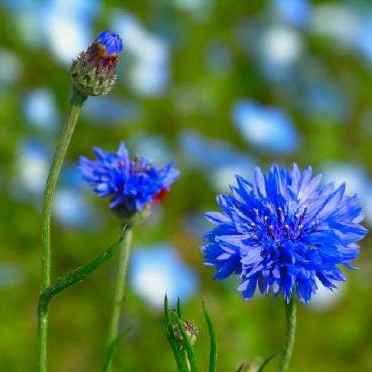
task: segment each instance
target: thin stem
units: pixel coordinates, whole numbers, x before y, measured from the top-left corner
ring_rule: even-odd
[[[121,243],[119,249],[119,253],[117,270],[115,287],[114,294],[114,300],[109,328],[108,341],[107,345],[108,349],[116,340],[119,334],[119,325],[121,309],[124,295],[125,283],[126,276],[130,252],[132,239],[132,227],[127,227],[124,231],[124,238]],[[112,369],[112,356],[110,361],[109,359],[108,365],[106,371],[110,372]]]
[[[296,296],[292,295],[290,302],[285,304],[286,310],[286,330],[285,341],[282,353],[278,371],[283,372],[287,371],[291,360],[294,344],[295,339],[296,323],[296,302],[295,297]]]
[[[50,222],[53,198],[55,193],[56,186],[63,162],[74,131],[79,115],[81,107],[86,97],[74,90],[71,98],[69,111],[65,125],[61,132],[47,179],[44,195],[41,219],[42,229],[42,266],[41,293],[50,286],[51,257],[50,240]],[[39,372],[47,372],[47,338],[48,316],[47,312],[39,312],[39,333],[38,337],[39,347]]]
[[[188,356],[186,351],[185,348],[182,352],[185,360],[186,362],[188,372],[189,371],[191,371],[191,367],[190,362],[188,358]]]

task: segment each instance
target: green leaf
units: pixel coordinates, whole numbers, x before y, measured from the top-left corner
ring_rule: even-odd
[[[250,368],[250,364],[246,362],[242,362],[238,367],[236,371],[237,372],[248,372]]]
[[[88,263],[79,267],[68,274],[56,280],[56,282],[41,293],[39,300],[39,305],[38,310],[39,314],[44,314],[48,311],[48,307],[51,301],[54,297],[65,289],[77,283],[82,281],[87,278],[90,274],[98,268],[113,255],[115,248],[119,245],[123,238],[122,236],[119,240],[97,257]]]
[[[164,304],[165,327],[166,331],[167,338],[171,347],[179,370],[179,372],[188,372],[188,370],[186,362],[183,356],[177,341],[175,338],[172,321],[171,319],[168,300],[167,295],[165,295]]]
[[[131,327],[129,327],[118,334],[118,336],[112,341],[107,350],[106,355],[105,362],[103,367],[102,372],[107,372],[110,365],[110,362],[122,337],[128,333],[131,329]]]
[[[182,324],[182,320],[179,318],[177,314],[174,314],[176,319],[177,324],[180,332],[182,336],[183,345],[186,351],[190,365],[191,372],[197,372],[197,368],[195,356],[193,351],[192,346],[186,333]]]
[[[208,331],[210,336],[210,357],[209,372],[216,372],[217,362],[217,344],[216,337],[213,325],[205,306],[204,302],[202,302],[202,307],[205,319],[208,327]]]
[[[182,315],[181,304],[180,300],[178,297],[177,304],[177,314],[180,319],[182,319]]]
[[[269,363],[276,355],[277,354],[274,354],[270,356],[261,364],[262,365],[258,368],[257,372],[262,372],[264,369]]]

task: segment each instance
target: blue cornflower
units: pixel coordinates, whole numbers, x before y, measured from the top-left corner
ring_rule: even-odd
[[[179,175],[179,171],[173,167],[173,163],[169,163],[162,168],[158,168],[143,157],[130,158],[125,144],[121,142],[117,153],[111,152],[106,152],[99,148],[94,148],[93,152],[96,156],[98,160],[90,160],[84,157],[80,157],[80,164],[79,168],[84,178],[90,185],[93,190],[101,197],[111,197],[110,208],[122,215],[129,217],[137,213],[142,211],[144,207],[161,198],[165,192],[169,191],[170,187]]]
[[[271,292],[276,296],[281,293],[288,303],[294,289],[302,302],[308,303],[315,292],[319,283],[331,290],[336,288],[336,282],[346,280],[339,266],[352,268],[351,263],[358,255],[359,249],[357,242],[365,236],[367,231],[360,223],[363,217],[356,196],[345,196],[345,183],[337,188],[331,183],[323,185],[321,175],[312,178],[312,171],[310,167],[301,172],[294,163],[292,171],[273,166],[267,174],[263,174],[260,169],[256,168],[253,181],[248,181],[239,176],[236,177],[237,185],[231,187],[232,195],[220,195],[217,200],[222,212],[208,212],[206,218],[217,226],[205,235],[206,244],[203,248],[206,264],[216,268],[215,279],[221,280],[233,274],[240,275],[242,282],[238,289],[246,300],[253,296],[257,287],[262,294],[267,295]]]

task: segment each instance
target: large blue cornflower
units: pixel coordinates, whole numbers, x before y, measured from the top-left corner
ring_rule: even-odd
[[[356,196],[345,196],[345,184],[336,188],[333,183],[321,184],[321,175],[312,178],[312,171],[310,167],[301,172],[295,163],[291,172],[273,165],[268,173],[264,174],[257,167],[252,183],[237,175],[237,186],[231,186],[232,195],[219,195],[218,204],[222,211],[206,213],[207,219],[217,226],[205,235],[206,244],[203,248],[206,264],[216,268],[215,279],[221,280],[233,274],[240,275],[242,282],[238,289],[246,300],[253,296],[257,287],[262,294],[267,295],[271,292],[276,296],[281,293],[288,303],[294,290],[301,302],[308,303],[320,284],[331,290],[336,288],[336,282],[346,280],[339,266],[352,268],[351,263],[359,253],[357,242],[365,236],[367,231],[360,223],[363,217]]]
[[[94,148],[93,152],[96,156],[98,160],[90,160],[84,157],[80,157],[80,165],[79,167],[84,179],[89,183],[93,190],[101,197],[111,197],[110,208],[128,217],[142,211],[145,206],[150,204],[155,200],[160,198],[165,192],[169,191],[171,185],[179,177],[179,171],[173,167],[173,163],[169,163],[162,168],[158,168],[143,157],[137,157],[130,159],[125,143],[121,142],[117,153],[111,152],[106,152],[99,148]]]

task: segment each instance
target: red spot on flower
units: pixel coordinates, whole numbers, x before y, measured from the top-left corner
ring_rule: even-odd
[[[165,189],[162,189],[156,196],[155,194],[154,201],[159,201],[163,200],[166,195],[168,194],[169,190],[164,188]]]

